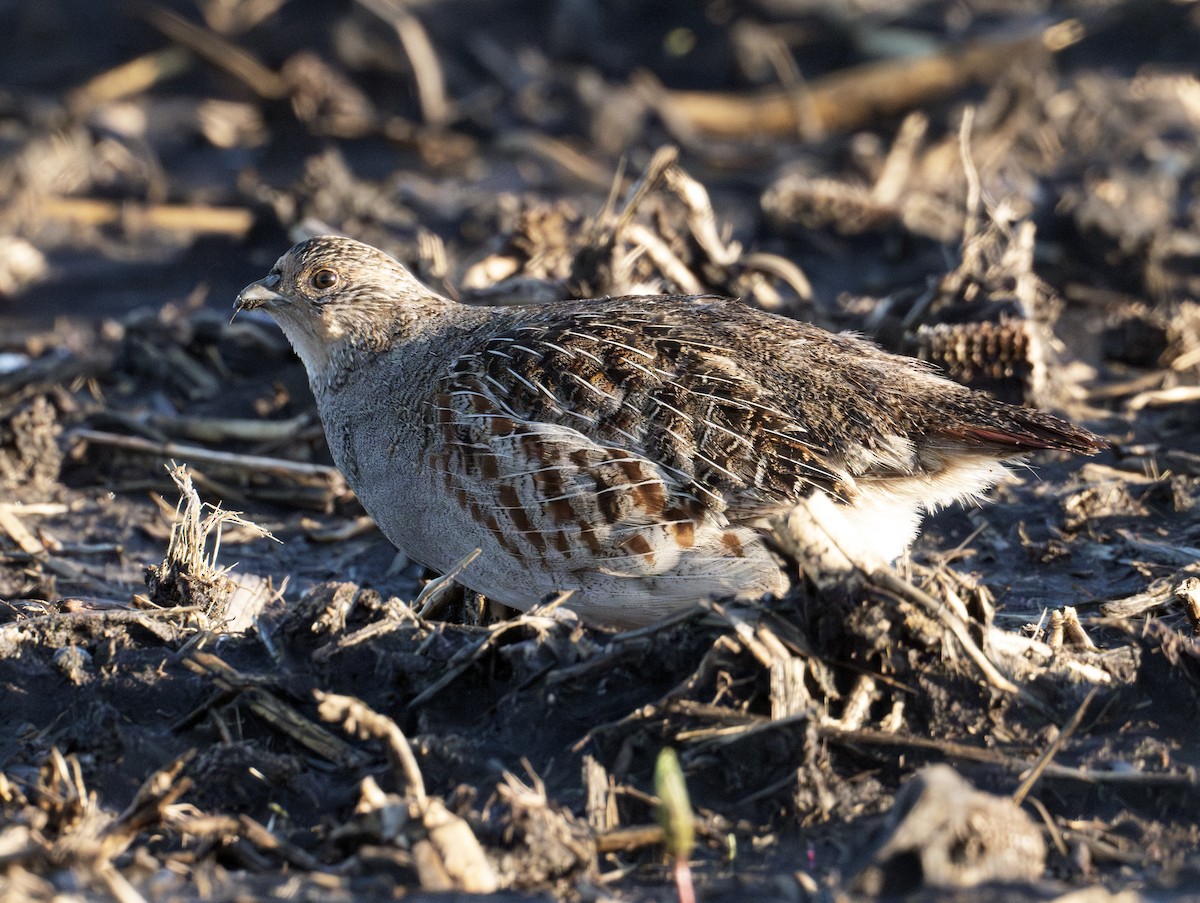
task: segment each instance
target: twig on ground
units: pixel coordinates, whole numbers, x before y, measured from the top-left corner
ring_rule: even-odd
[[[210,678],[217,687],[245,699],[251,710],[273,728],[285,734],[321,757],[344,767],[358,767],[364,758],[350,745],[301,714],[294,708],[280,699],[259,680],[242,674],[212,653],[195,652],[183,660],[183,664],[196,673]]]
[[[1092,687],[1068,723],[1062,727],[1024,778],[1013,795],[1013,800],[1016,805],[1020,806],[1063,745],[1078,728],[1088,707],[1098,692],[1098,687]]]

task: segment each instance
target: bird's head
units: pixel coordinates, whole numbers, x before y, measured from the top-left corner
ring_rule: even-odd
[[[236,298],[235,312],[261,308],[276,320],[312,375],[343,349],[379,350],[418,330],[422,316],[431,308],[441,308],[452,303],[428,289],[392,257],[369,245],[342,236],[317,236],[296,245],[283,254],[265,277],[245,287]]]

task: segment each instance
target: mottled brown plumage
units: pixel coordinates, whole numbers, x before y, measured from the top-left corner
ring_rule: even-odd
[[[873,566],[905,551],[925,510],[977,496],[1004,472],[1004,464],[1041,448],[1091,453],[1104,444],[1097,437],[1044,412],[1008,406],[949,382],[914,360],[888,354],[867,342],[709,296],[633,296],[512,308],[471,308],[437,296],[385,254],[347,238],[321,237],[293,247],[267,277],[241,293],[238,308],[263,307],[276,318],[306,365],[334,458],[385,534],[411,556],[444,571],[477,545],[485,552],[462,576],[462,582],[498,600],[524,609],[553,590],[574,590],[570,605],[586,618],[607,623],[640,623],[700,597],[781,592],[787,584],[766,535],[783,529],[819,569]]]

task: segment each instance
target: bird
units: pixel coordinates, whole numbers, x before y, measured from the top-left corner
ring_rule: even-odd
[[[781,563],[780,548],[795,550],[805,573],[867,572],[906,553],[925,514],[955,502],[976,501],[1012,467],[1040,449],[1092,454],[1106,446],[1103,438],[1043,411],[1004,403],[944,378],[923,362],[884,351],[872,342],[713,295],[631,295],[503,307],[467,305],[434,292],[385,252],[347,237],[323,235],[298,243],[236,297],[235,312],[260,309],[273,317],[304,364],[334,462],[385,536],[410,558],[444,574],[479,548],[482,552],[456,579],[492,600],[526,611],[554,593],[584,622],[615,627],[644,625],[704,599],[753,599],[785,593],[796,578]]]

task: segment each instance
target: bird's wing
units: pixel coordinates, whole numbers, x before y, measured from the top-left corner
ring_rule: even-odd
[[[531,419],[508,405],[481,373],[459,373],[443,382],[429,404],[436,424],[427,454],[435,456],[428,469],[445,481],[444,490],[510,555],[533,566],[578,573],[597,572],[614,576],[698,576],[707,570],[727,581],[743,566],[747,584],[764,565],[763,552],[750,528],[730,524],[719,497],[691,491],[661,464],[622,446],[605,444],[580,430],[546,419]]]
[[[694,497],[706,506],[740,515],[782,509],[819,487],[836,495],[851,491],[843,468],[831,457],[825,443],[759,377],[760,367],[749,366],[737,323],[727,323],[730,311],[746,310],[739,303],[725,302],[714,312],[697,298],[628,298],[592,302],[559,312],[549,305],[480,340],[454,363],[450,382],[476,381],[479,392],[520,422],[568,427],[599,446],[619,450],[620,455],[654,462],[668,496]],[[770,318],[787,328],[803,326],[781,318]]]

